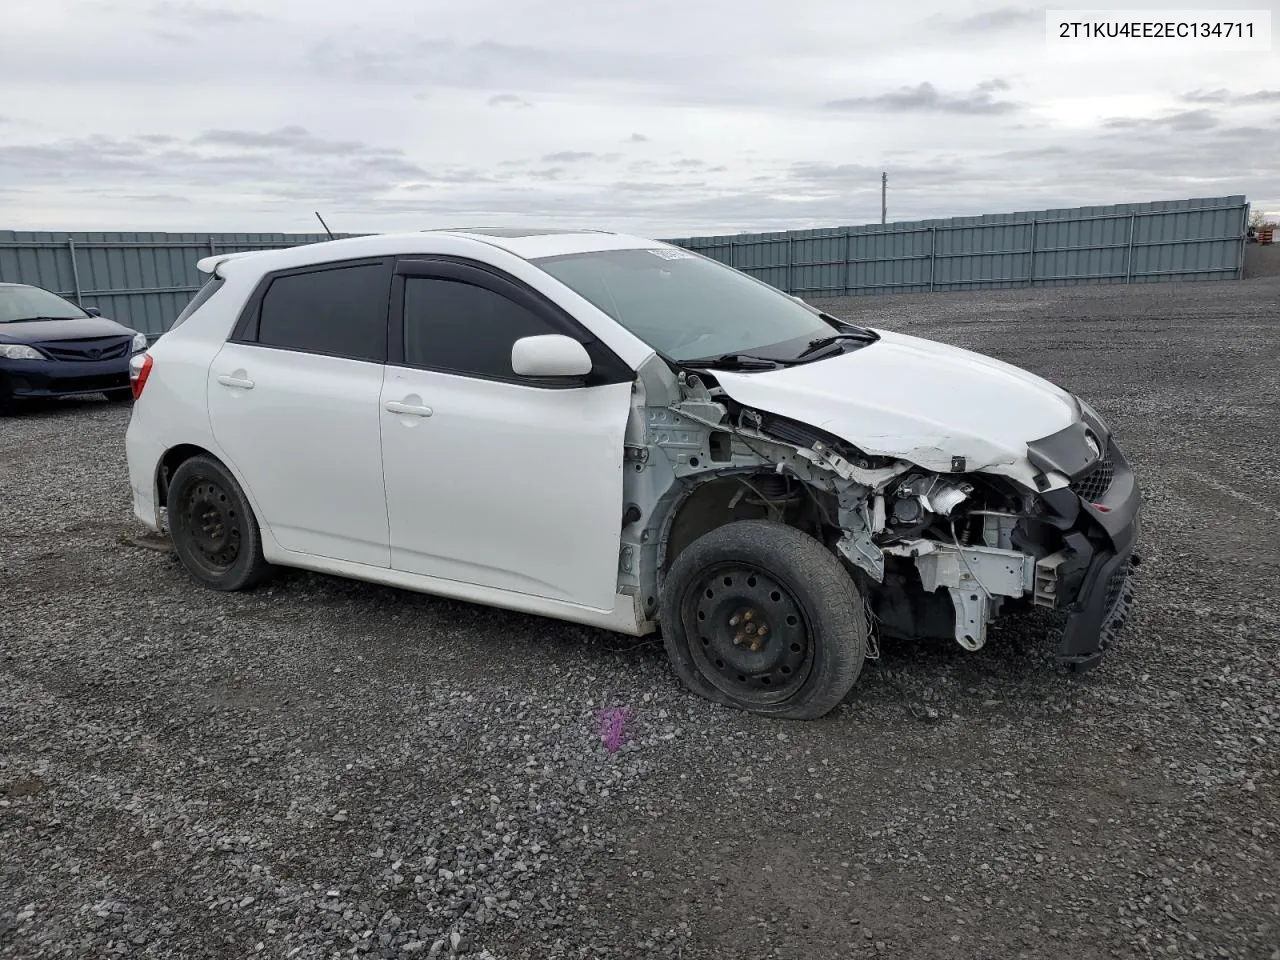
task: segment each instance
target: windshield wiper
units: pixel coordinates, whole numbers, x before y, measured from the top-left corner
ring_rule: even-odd
[[[796,360],[812,355],[826,347],[845,340],[854,340],[866,343],[872,342],[872,338],[865,334],[842,333],[818,338],[809,342],[808,346],[797,355]]]
[[[683,364],[695,366],[720,366],[735,367],[739,369],[776,369],[782,366],[783,362],[768,359],[748,354],[729,353],[714,357],[706,357],[680,361]]]

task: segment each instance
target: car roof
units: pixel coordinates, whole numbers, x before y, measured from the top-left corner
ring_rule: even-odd
[[[433,252],[431,238],[445,235],[469,240],[505,251],[527,260],[560,255],[624,249],[662,248],[671,246],[660,241],[601,230],[499,227],[470,227],[466,228],[441,228],[411,232],[365,235],[271,250],[218,254],[201,259],[197,265],[202,272],[211,273],[221,263],[236,260],[252,260],[256,269],[271,270],[278,266],[292,266],[300,261],[321,262],[329,258],[379,256]]]

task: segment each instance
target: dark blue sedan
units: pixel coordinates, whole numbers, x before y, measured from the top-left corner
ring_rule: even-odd
[[[129,373],[131,356],[148,348],[146,336],[98,314],[97,309],[86,310],[45,289],[24,284],[0,283],[0,410],[13,405],[17,400],[104,393],[111,400],[127,401],[132,398]]]

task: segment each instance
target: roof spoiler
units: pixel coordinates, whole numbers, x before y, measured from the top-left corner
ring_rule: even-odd
[[[226,261],[255,255],[262,251],[244,251],[242,252],[231,252],[213,255],[199,259],[196,264],[197,268],[200,272],[220,276],[216,269]]]

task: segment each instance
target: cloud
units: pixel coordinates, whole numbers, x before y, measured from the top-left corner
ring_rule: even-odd
[[[1188,103],[1245,105],[1280,103],[1280,90],[1260,90],[1246,94],[1239,94],[1231,92],[1223,88],[1210,91],[1194,91],[1183,95],[1182,99]]]
[[[879,192],[882,171],[889,174],[890,183],[895,189],[902,186],[948,182],[952,184],[971,179],[975,175],[958,165],[941,163],[927,166],[916,164],[888,164],[881,166],[848,163],[839,164],[822,161],[798,161],[790,165],[785,172],[784,181],[811,189],[844,191],[848,189],[861,187]]]
[[[1003,7],[977,13],[966,17],[950,20],[949,25],[951,29],[969,33],[984,33],[1011,29],[1027,25],[1042,23],[1043,14],[1040,9],[1034,8],[1030,9],[1010,7]]]
[[[158,29],[149,31],[150,36],[167,44],[182,46],[190,46],[198,42],[199,38],[197,35],[190,33],[185,33],[172,30],[167,30]]]
[[[502,87],[527,91],[563,89],[564,84],[590,84],[605,80],[627,80],[649,86],[667,70],[679,65],[679,58],[650,53],[631,53],[606,46],[565,49],[488,40],[466,45],[447,38],[410,37],[391,43],[380,32],[363,39],[357,30],[339,39],[331,38],[310,45],[305,56],[311,71],[326,78],[340,78],[363,83],[428,83],[442,88],[469,89]]]
[[[234,26],[257,21],[266,21],[271,19],[257,11],[240,9],[234,9],[223,6],[207,6],[188,0],[181,2],[177,0],[162,0],[152,6],[149,12],[153,17],[169,22],[180,22],[196,27],[209,27]]]
[[[269,131],[212,130],[183,141],[168,135],[144,134],[134,138],[75,138],[39,144],[0,144],[0,181],[31,187],[46,186],[65,190],[69,185],[92,181],[99,196],[109,187],[121,196],[156,196],[166,193],[191,199],[208,191],[294,198],[370,198],[391,190],[402,180],[430,180],[432,175],[396,148],[382,148],[353,141],[330,141],[315,137],[300,126],[288,126]],[[448,180],[457,171],[445,170],[436,176]],[[476,182],[475,173],[464,182]],[[216,202],[208,195],[203,202]]]
[[[1011,101],[994,99],[992,91],[1009,88],[1004,80],[988,80],[977,85],[971,92],[964,94],[944,94],[928,81],[913,86],[904,86],[895,91],[872,96],[853,97],[827,102],[826,107],[831,110],[848,111],[913,112],[948,113],[962,115],[996,115],[1009,113],[1018,109],[1018,105]]]
[[[508,93],[491,96],[487,102],[490,107],[511,106],[522,108],[527,108],[533,105],[523,98],[517,95]]]
[[[1107,119],[1103,123],[1104,128],[1137,130],[1148,129],[1166,129],[1171,131],[1190,132],[1207,130],[1219,126],[1220,120],[1205,108],[1196,110],[1184,111],[1156,118],[1143,118],[1121,117]]]
[[[857,31],[813,27],[846,22],[848,2],[813,0],[805,12],[749,0],[725,18],[723,3],[603,7],[583,0],[560,0],[551,19],[538,4],[472,0],[429,20],[405,20],[403,0],[365,0],[358,5],[296,0],[53,0],[5,22],[0,163],[5,226],[28,229],[315,230],[315,208],[344,231],[413,229],[450,222],[616,226],[653,237],[878,222],[880,171],[889,172],[889,211],[896,220],[1243,192],[1260,209],[1280,206],[1272,130],[1280,127],[1274,59],[1187,52],[1171,60],[1123,57],[1047,66],[1041,9],[1017,0],[933,0],[860,8]],[[129,41],[129,54],[103,66],[102,52]]]
[[[269,131],[255,131],[224,129],[209,130],[195,138],[194,144],[247,149],[282,150],[311,155],[335,155],[350,154],[367,148],[359,142],[352,140],[328,140],[314,136],[304,127],[297,125],[289,125]],[[393,156],[402,156],[402,150],[380,151]]]
[[[596,159],[598,155],[593,152],[583,151],[560,151],[543,156],[542,161],[552,163],[578,162],[586,160]]]
[[[161,204],[165,206],[191,203],[190,198],[171,193],[145,193],[141,194],[125,194],[123,198],[135,202]]]

